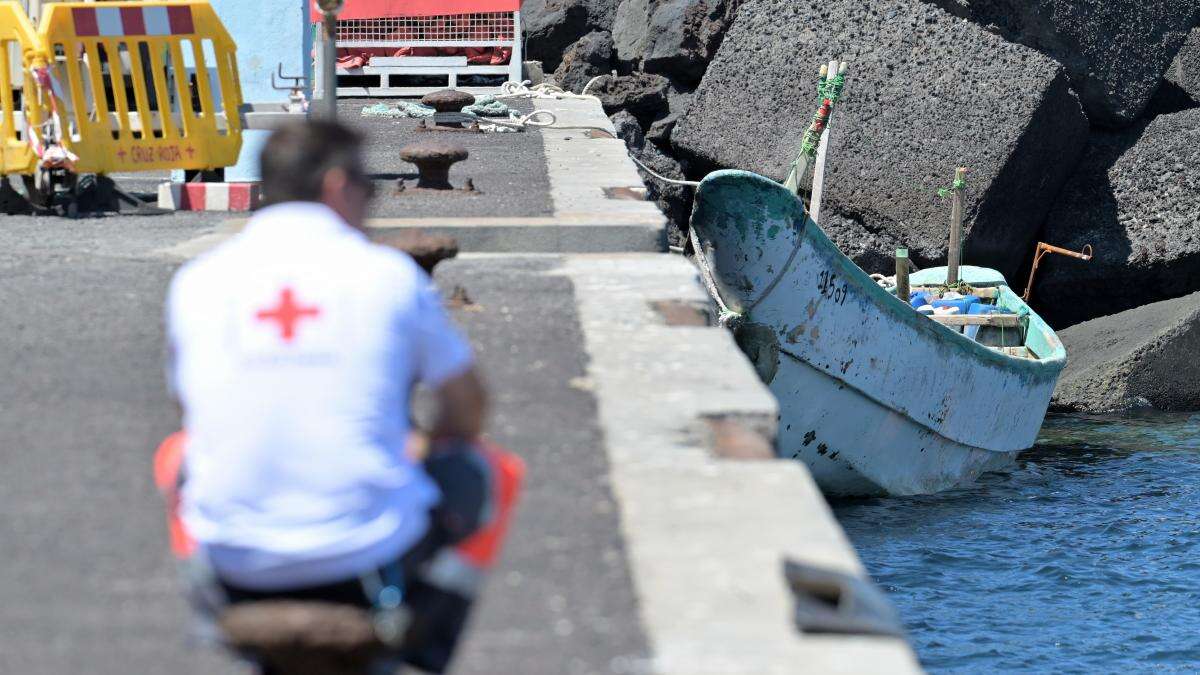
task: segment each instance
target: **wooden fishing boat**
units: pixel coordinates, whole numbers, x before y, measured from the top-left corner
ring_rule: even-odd
[[[780,402],[779,455],[805,461],[824,490],[830,495],[925,494],[969,484],[985,471],[1001,469],[1035,441],[1056,382],[1067,359],[1057,335],[1008,287],[1000,273],[982,268],[963,268],[961,278],[972,286],[966,290],[994,313],[926,317],[847,259],[808,215],[801,200],[789,189],[754,173],[729,170],[712,173],[699,184],[691,225],[701,250],[696,259],[738,340]],[[914,289],[936,291],[946,278],[946,268],[923,271],[911,278]]]

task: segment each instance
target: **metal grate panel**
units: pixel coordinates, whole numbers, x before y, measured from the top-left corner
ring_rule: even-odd
[[[404,46],[443,45],[449,43],[473,46],[506,46],[512,44],[514,37],[514,17],[512,12],[497,12],[414,17],[395,17],[338,21],[338,42],[346,46],[366,44],[374,44]]]

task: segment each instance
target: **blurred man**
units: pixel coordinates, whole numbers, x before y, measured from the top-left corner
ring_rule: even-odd
[[[430,278],[405,254],[370,243],[362,230],[373,187],[362,165],[360,136],[334,123],[313,122],[278,130],[261,154],[265,203],[238,236],[184,267],[174,278],[166,305],[171,353],[170,382],[182,405],[187,442],[181,496],[182,525],[195,544],[195,563],[212,573],[194,592],[211,615],[240,602],[283,598],[346,603],[380,611],[393,609],[399,600],[435,624],[424,630],[443,639],[423,667],[433,670],[444,668],[466,613],[467,601],[448,601],[425,583],[423,573],[442,550],[477,530],[484,515],[488,485],[475,453],[465,449],[480,434],[486,401],[468,344],[450,323]],[[432,454],[423,466],[405,453],[409,432],[409,397],[415,382],[434,390],[439,404]]]

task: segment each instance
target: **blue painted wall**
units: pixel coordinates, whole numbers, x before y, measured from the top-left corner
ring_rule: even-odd
[[[311,76],[312,34],[309,23],[309,0],[209,0],[236,43],[240,78],[244,101],[251,103],[286,101],[289,92],[272,90],[271,74],[282,64],[284,74]],[[258,156],[270,131],[245,131],[243,147],[238,165],[225,169],[226,180],[232,182],[256,181],[260,179]]]
[[[271,75],[282,62],[285,74],[294,75],[308,74],[311,66],[312,37],[308,21],[308,0],[211,0],[212,5],[237,44],[240,75],[244,99],[248,102],[287,101],[287,92],[272,91]]]

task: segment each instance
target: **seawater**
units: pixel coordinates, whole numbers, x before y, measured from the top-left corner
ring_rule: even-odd
[[[1097,673],[1200,672],[1200,415],[1138,415],[1119,418],[1049,417],[1034,449],[1022,454],[1010,472],[985,475],[970,488],[931,496],[853,500],[834,504],[835,511],[874,580],[887,592],[902,617],[923,666],[931,673]]]

